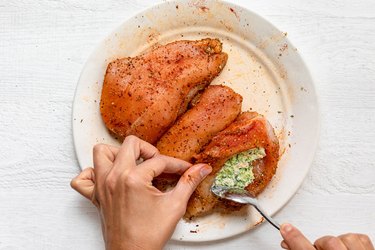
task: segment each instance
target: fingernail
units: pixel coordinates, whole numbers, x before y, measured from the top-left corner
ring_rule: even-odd
[[[287,242],[283,241],[281,243],[281,247],[284,249],[289,249],[289,246],[285,243]]]
[[[210,166],[206,164],[205,164],[201,167],[200,172],[201,177],[205,177],[209,174],[210,174],[212,170],[211,166]]]
[[[281,229],[282,233],[288,233],[293,230],[293,229],[292,225],[291,225],[287,223],[283,224],[282,223]]]

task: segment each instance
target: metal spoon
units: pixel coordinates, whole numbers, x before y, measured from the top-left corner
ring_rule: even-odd
[[[233,188],[222,186],[218,186],[214,185],[210,188],[213,193],[221,198],[226,199],[237,202],[243,204],[250,204],[255,207],[256,210],[272,225],[277,229],[280,230],[280,224],[275,221],[275,220],[265,213],[263,209],[260,206],[257,199],[251,196],[246,190],[237,188]]]

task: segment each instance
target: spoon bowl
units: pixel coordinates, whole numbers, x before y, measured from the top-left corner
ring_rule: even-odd
[[[258,200],[254,197],[250,196],[252,195],[244,189],[234,188],[222,186],[218,186],[214,185],[211,188],[211,190],[214,194],[223,199],[231,200],[232,201],[243,204],[249,204],[255,207],[256,210],[272,225],[277,229],[280,230],[280,224],[278,223],[263,210],[259,204]]]

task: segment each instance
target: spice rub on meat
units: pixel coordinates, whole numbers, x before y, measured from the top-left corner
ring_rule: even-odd
[[[189,200],[185,218],[197,217],[218,210],[227,212],[237,208],[238,204],[222,201],[211,192],[211,187],[218,172],[235,158],[248,168],[245,175],[248,180],[242,185],[251,195],[256,196],[265,189],[275,173],[279,157],[279,144],[272,127],[264,117],[254,112],[245,112],[241,114],[242,96],[234,92],[231,88],[218,85],[207,86],[224,69],[228,56],[222,50],[222,43],[217,39],[208,38],[197,41],[178,41],[154,48],[139,56],[118,59],[108,64],[103,85],[100,106],[101,116],[107,128],[120,139],[130,135],[134,135],[156,146],[161,153],[194,163],[208,163],[213,167],[213,171],[197,188]],[[179,179],[175,176],[162,175],[154,179],[154,185],[162,191],[174,185]],[[242,158],[251,151],[261,153],[262,157],[248,162]],[[221,181],[228,181],[229,176],[225,176]],[[240,163],[233,163],[235,168]],[[189,103],[191,108],[187,111]]]
[[[253,168],[254,180],[245,188],[251,195],[256,196],[262,192],[271,180],[276,171],[277,165],[279,158],[279,143],[272,127],[264,117],[254,112],[244,112],[229,126],[224,130],[217,134],[202,152],[195,157],[197,162],[209,163],[213,169],[212,173],[199,185],[191,197],[188,204],[185,218],[191,218],[204,215],[215,210],[215,208],[222,207],[230,211],[233,207],[234,203],[224,203],[212,193],[210,189],[214,181],[215,177],[227,160],[239,153],[255,148],[264,148],[266,154],[264,158],[254,161]]]
[[[157,147],[160,153],[187,161],[191,161],[193,156],[201,151],[202,147],[206,145],[216,134],[224,129],[234,121],[241,111],[242,96],[236,93],[229,87],[218,85],[210,85],[205,90],[194,103],[192,108],[179,118],[175,124],[165,133],[157,143]]]
[[[194,155],[200,152],[205,145],[209,143],[216,134],[224,129],[234,121],[241,111],[242,101],[242,96],[236,93],[229,87],[218,85],[212,85],[207,87],[201,95],[194,99],[192,107],[178,119],[176,123],[161,137],[156,146],[161,154],[170,156],[191,162]],[[176,185],[179,179],[180,175],[163,174],[154,179],[153,183],[160,191],[165,191]]]
[[[207,38],[199,41],[176,41],[163,46],[159,46],[140,56],[117,59],[108,65],[103,85],[100,107],[101,114],[106,127],[119,138],[123,138],[128,135],[134,135],[153,144],[173,125],[179,115],[186,111],[188,104],[199,90],[204,89],[221,71],[227,62],[227,54],[222,51],[222,43],[217,39],[211,39]]]

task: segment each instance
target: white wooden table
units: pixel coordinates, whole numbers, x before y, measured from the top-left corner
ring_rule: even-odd
[[[0,0],[0,250],[17,249],[103,249],[100,225],[95,208],[69,188],[69,182],[79,171],[72,140],[71,113],[74,92],[81,69],[95,45],[120,23],[137,12],[153,4],[146,0],[79,1],[73,0],[42,0],[34,1]],[[311,240],[323,234],[339,234],[350,231],[366,233],[375,241],[375,1],[371,0],[325,0],[307,1],[285,0],[276,1],[268,0],[236,0],[237,4],[247,7],[269,20],[281,30],[288,32],[288,36],[305,58],[314,76],[321,103],[322,125],[320,144],[310,173],[298,192],[276,217],[278,221],[288,221],[300,227]],[[170,242],[166,249],[278,249],[281,238],[271,225],[264,224],[249,232],[226,240],[201,244]]]

